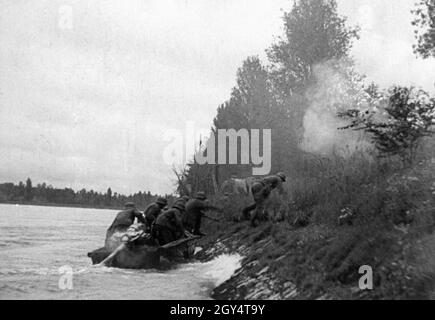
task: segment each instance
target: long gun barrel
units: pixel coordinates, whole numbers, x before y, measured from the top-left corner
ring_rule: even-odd
[[[216,222],[220,222],[220,219],[218,219],[211,217],[207,215],[203,215],[203,218],[211,220]]]

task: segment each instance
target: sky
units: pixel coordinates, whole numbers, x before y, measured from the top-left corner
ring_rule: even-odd
[[[109,187],[120,193],[132,193],[140,190],[163,194],[174,191],[174,179],[171,168],[164,155],[169,143],[168,137],[176,133],[183,138],[189,125],[200,131],[209,129],[218,106],[228,98],[235,81],[237,69],[248,55],[258,55],[265,61],[265,51],[282,33],[282,9],[288,11],[294,1],[274,0],[129,0],[61,1],[3,0],[0,4],[0,181],[19,182],[31,176],[33,183],[46,182],[57,187],[86,188],[104,192]],[[352,53],[359,71],[383,87],[394,84],[415,85],[435,93],[435,59],[419,60],[412,54],[413,32],[410,13],[414,0],[338,0],[340,13],[349,17],[349,24],[360,24],[362,38],[355,43]]]

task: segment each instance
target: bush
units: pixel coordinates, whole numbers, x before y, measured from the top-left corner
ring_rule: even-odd
[[[423,137],[431,136],[433,133],[432,129],[435,122],[435,99],[429,97],[428,93],[421,90],[415,90],[414,88],[398,87],[393,87],[388,92],[388,96],[386,106],[382,108],[384,112],[376,111],[364,111],[353,109],[339,114],[340,117],[351,119],[351,124],[340,129],[346,129],[363,130],[371,136],[372,140],[380,155],[384,157],[398,155],[406,165],[411,165],[415,159],[418,150],[421,144]]]

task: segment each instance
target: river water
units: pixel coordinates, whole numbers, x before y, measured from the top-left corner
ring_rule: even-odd
[[[166,270],[126,270],[102,267],[93,267],[87,253],[103,245],[106,230],[118,212],[111,210],[72,208],[7,205],[0,204],[0,299],[209,299],[211,290],[230,277],[240,264],[240,256],[222,255],[207,263],[198,262],[178,265]]]

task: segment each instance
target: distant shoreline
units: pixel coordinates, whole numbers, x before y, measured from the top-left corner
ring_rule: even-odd
[[[18,201],[20,202],[12,201],[0,201],[0,204],[17,205],[37,206],[50,207],[57,207],[76,208],[91,209],[112,210],[121,210],[123,209],[119,207],[101,206],[93,206],[77,204],[70,204],[48,203],[40,203],[32,202]]]

